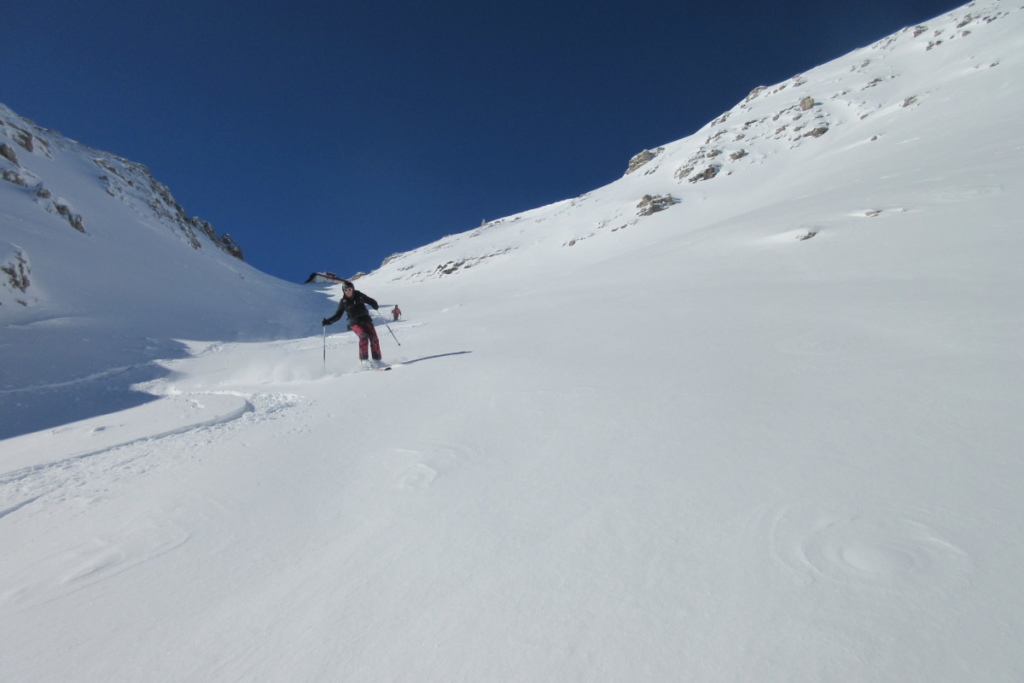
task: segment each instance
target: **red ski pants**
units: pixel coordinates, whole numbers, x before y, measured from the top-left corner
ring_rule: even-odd
[[[359,356],[360,360],[366,360],[368,356],[368,345],[372,353],[372,358],[376,360],[380,360],[382,356],[378,337],[373,324],[371,320],[363,320],[348,326],[359,338]]]

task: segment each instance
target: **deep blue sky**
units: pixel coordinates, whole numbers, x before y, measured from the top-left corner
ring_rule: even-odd
[[[198,215],[238,240],[252,266],[284,279],[301,282],[311,271],[327,269],[344,275],[375,269],[384,258],[491,220],[587,192],[620,177],[633,153],[687,136],[746,96],[755,86],[773,84],[965,3],[935,0],[861,0],[845,3],[797,0],[787,2],[560,0],[474,1],[454,0],[179,0],[155,3],[121,0],[9,0],[0,14],[0,100],[18,113],[81,142],[147,165],[190,215]]]

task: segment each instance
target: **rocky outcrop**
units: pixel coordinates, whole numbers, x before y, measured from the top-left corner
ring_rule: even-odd
[[[57,214],[63,218],[76,230],[82,233],[86,233],[82,216],[74,212],[68,204],[62,200],[58,200],[50,203],[47,207],[47,210]]]
[[[665,147],[659,147],[654,150],[645,150],[633,156],[629,163],[625,174],[628,175],[645,165],[657,157],[660,153],[664,151]]]
[[[670,194],[668,195],[645,195],[637,205],[637,214],[640,216],[649,216],[653,214],[667,209],[681,201]]]
[[[19,164],[15,150],[9,145],[5,143],[0,145],[0,156],[6,159],[17,166]]]
[[[229,254],[243,261],[243,253],[241,248],[232,238],[229,234],[225,233],[216,238],[219,247]]]
[[[31,296],[30,288],[32,284],[31,275],[31,268],[27,256],[21,249],[15,248],[11,251],[2,251],[4,243],[0,243],[0,295],[0,306],[15,304],[26,307],[33,303],[35,298]]]
[[[10,144],[0,142],[0,175],[0,179],[30,191],[36,199],[43,200],[37,203],[46,211],[59,216],[68,222],[71,227],[82,233],[86,232],[82,216],[72,210],[67,201],[59,199],[53,201],[53,195],[35,174],[21,166],[16,152]],[[4,128],[16,129],[18,142],[25,150],[30,152],[40,147],[33,142],[40,139],[21,129],[6,124],[0,131]]]
[[[29,128],[31,123],[24,119],[17,122],[9,120],[0,119],[0,133],[4,133],[6,137],[29,153],[39,153],[50,157],[50,144],[48,140],[35,134]]]
[[[175,227],[189,244],[196,249],[201,249],[204,243],[199,235],[205,235],[212,244],[239,259],[243,258],[242,248],[228,234],[218,235],[212,224],[198,217],[190,217],[176,200],[168,187],[154,178],[146,166],[117,157],[108,155],[94,157],[93,161],[103,172],[100,176],[107,194],[131,206],[143,205],[164,222]]]

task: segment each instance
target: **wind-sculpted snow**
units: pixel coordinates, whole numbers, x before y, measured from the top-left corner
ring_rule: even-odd
[[[758,529],[758,537],[768,539],[780,565],[792,571],[795,579],[810,584],[822,581],[840,585],[855,585],[877,590],[881,596],[905,593],[910,587],[925,600],[963,590],[975,571],[974,563],[968,553],[936,532],[924,519],[934,516],[934,512],[925,508],[918,510],[882,510],[866,518],[861,512],[843,515],[825,507],[821,510],[793,509],[778,511],[769,519],[768,529]]]

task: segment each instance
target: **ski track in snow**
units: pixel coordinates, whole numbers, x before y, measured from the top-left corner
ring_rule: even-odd
[[[108,379],[148,367],[149,364],[136,365],[113,368],[88,375],[60,382],[48,383],[5,389],[0,389],[0,395],[10,395],[47,390],[61,389],[97,381],[97,380]]]
[[[138,411],[167,415],[181,415],[166,405],[211,403],[203,418],[152,434],[82,452],[71,453],[66,457],[0,474],[0,523],[22,523],[35,514],[70,518],[118,497],[144,478],[190,460],[216,457],[218,442],[231,435],[279,419],[304,402],[297,395],[269,392],[246,395],[234,391],[221,394],[176,394],[141,407],[52,430],[51,458],[55,453],[54,446],[72,449],[90,435],[117,439],[120,425],[139,426]],[[190,524],[179,523],[177,517],[194,517],[196,513],[160,505],[107,526],[104,532],[54,547],[42,570],[28,578],[7,583],[0,594],[0,604],[16,610],[18,605],[52,601],[115,577],[183,547],[191,538]],[[19,438],[7,441],[16,446]],[[210,501],[215,510],[220,505]]]
[[[196,453],[216,440],[218,432],[231,428],[235,421],[259,422],[273,419],[301,402],[297,396],[277,393],[256,394],[247,397],[226,392],[219,395],[213,416],[125,441],[117,441],[119,430],[103,425],[121,420],[127,423],[139,422],[131,413],[142,410],[167,411],[164,407],[150,404],[126,412],[93,419],[51,431],[51,443],[47,445],[51,461],[18,469],[0,474],[0,518],[14,513],[37,501],[66,497],[99,495],[100,491],[93,489],[93,482],[103,482],[104,486],[163,467],[181,454]],[[102,441],[109,428],[114,441],[101,447],[79,452],[70,452],[64,457],[54,459],[53,454],[63,448],[72,451],[91,435],[98,435]],[[17,458],[24,449],[16,438],[8,441],[5,464]],[[208,399],[208,395],[162,397],[163,402],[196,402]],[[38,448],[25,439],[28,449]]]

